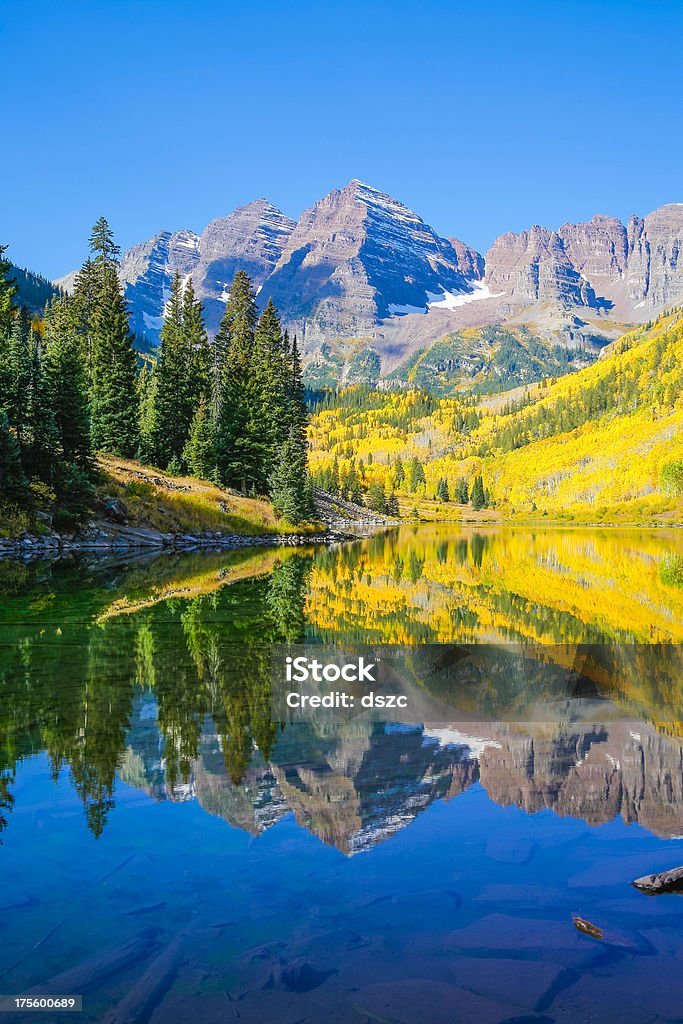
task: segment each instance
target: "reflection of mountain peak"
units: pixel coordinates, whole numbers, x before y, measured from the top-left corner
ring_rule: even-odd
[[[189,780],[169,794],[175,800],[195,796],[205,810],[254,835],[263,833],[292,811],[299,825],[348,855],[366,851],[396,834],[436,800],[457,796],[478,781],[497,805],[516,805],[531,814],[549,808],[562,817],[582,818],[590,825],[600,825],[620,816],[626,823],[638,822],[657,835],[671,837],[683,834],[683,751],[680,741],[661,734],[647,724],[619,721],[606,723],[468,723],[464,731],[457,725],[406,725],[359,720],[318,731],[312,723],[298,723],[282,733],[268,763],[257,753],[239,785],[229,781],[217,736],[206,731]],[[154,789],[139,777],[143,760],[132,748],[127,760],[138,769],[129,782]]]
[[[403,828],[434,801],[447,796],[458,772],[472,782],[474,767],[467,747],[449,748],[425,740],[422,726],[397,727],[391,724],[368,723],[368,741],[365,753],[351,777],[335,772],[328,757],[316,764],[296,764],[286,752],[282,760],[278,749],[274,755],[278,762],[275,769],[282,791],[298,822],[326,842],[336,846],[347,854],[354,854],[371,848]]]
[[[233,784],[228,777],[216,737],[205,735],[201,753],[194,766],[194,780],[197,799],[208,813],[224,818],[228,823],[254,835],[260,835],[278,822],[289,810],[270,765],[257,756],[252,761],[239,784]]]

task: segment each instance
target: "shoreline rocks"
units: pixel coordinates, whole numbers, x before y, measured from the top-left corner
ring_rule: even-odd
[[[325,545],[353,540],[399,524],[398,521],[317,489],[315,496],[317,511],[325,530],[311,534],[282,534],[246,535],[213,531],[190,533],[163,533],[152,528],[127,526],[128,510],[124,503],[112,497],[100,498],[96,507],[98,518],[90,521],[73,534],[61,534],[51,529],[51,517],[46,516],[40,520],[45,525],[45,533],[40,535],[25,534],[17,538],[0,538],[0,559],[15,558],[60,557],[67,554],[82,552],[92,553],[142,551],[172,552],[206,550],[233,550],[250,547],[282,547]]]
[[[185,533],[177,534],[161,533],[152,529],[131,527],[98,520],[88,524],[75,534],[60,534],[53,531],[40,536],[26,535],[16,538],[0,538],[0,559],[15,558],[59,557],[68,554],[82,552],[116,552],[139,550],[166,552],[209,550],[233,550],[252,547],[291,547],[329,544],[354,539],[352,534],[333,529],[311,534],[270,534],[249,536],[217,532]]]

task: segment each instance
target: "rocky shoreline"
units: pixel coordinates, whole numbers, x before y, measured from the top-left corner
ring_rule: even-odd
[[[166,534],[150,529],[115,525],[104,521],[95,521],[74,534],[62,534],[52,531],[43,535],[26,535],[16,538],[0,538],[0,558],[16,558],[57,557],[78,552],[109,553],[137,551],[184,552],[203,550],[233,550],[252,547],[289,547],[336,543],[351,539],[353,535],[336,529],[310,534],[270,534],[249,536],[216,532]]]
[[[397,521],[316,489],[316,505],[323,530],[308,534],[277,534],[247,535],[213,531],[190,533],[163,533],[152,528],[127,525],[127,508],[119,501],[112,498],[99,500],[99,516],[73,533],[60,533],[53,530],[51,517],[42,512],[36,516],[45,526],[45,534],[27,534],[14,538],[0,538],[0,558],[16,558],[59,557],[73,553],[178,552],[231,550],[254,547],[292,547],[340,543],[373,533],[379,529],[398,525]]]

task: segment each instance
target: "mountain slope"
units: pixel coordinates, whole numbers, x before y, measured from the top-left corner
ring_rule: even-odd
[[[337,458],[341,473],[363,460],[366,483],[377,480],[389,487],[395,486],[394,464],[399,455],[405,464],[415,456],[423,465],[427,485],[418,492],[433,497],[439,479],[447,480],[452,495],[461,476],[470,482],[479,472],[498,510],[504,517],[544,515],[578,521],[683,521],[682,494],[667,466],[683,462],[683,314],[679,311],[621,338],[594,365],[567,376],[496,398],[434,399],[419,393],[346,392],[322,406],[311,425],[313,471],[320,472]],[[405,481],[397,489],[413,504],[415,499]]]
[[[17,289],[15,301],[18,306],[27,308],[31,313],[42,315],[47,304],[60,293],[59,288],[43,276],[24,268],[13,266],[10,275]]]
[[[249,274],[256,289],[261,288],[276,264],[294,223],[264,198],[238,208],[227,216],[212,221],[199,236],[191,231],[162,231],[150,239],[125,251],[121,260],[121,276],[131,315],[131,326],[141,347],[149,348],[157,344],[174,273],[179,272],[183,278],[192,277],[196,292],[204,303],[207,326],[212,335],[216,331],[224,310],[230,285],[238,269],[245,269]],[[73,288],[75,271],[59,281],[67,290]]]

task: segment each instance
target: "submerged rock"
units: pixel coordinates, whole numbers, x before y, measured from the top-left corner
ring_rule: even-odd
[[[584,919],[577,916],[573,918],[573,923],[577,930],[592,937],[600,940],[604,940],[604,931],[599,927]]]
[[[320,971],[314,968],[309,962],[299,958],[288,963],[278,960],[275,964],[266,988],[279,987],[291,992],[302,993],[310,991],[320,986],[331,976],[337,972],[333,970]]]
[[[631,884],[640,891],[650,895],[656,895],[673,892],[683,893],[683,865],[663,872],[650,874],[634,880]]]

